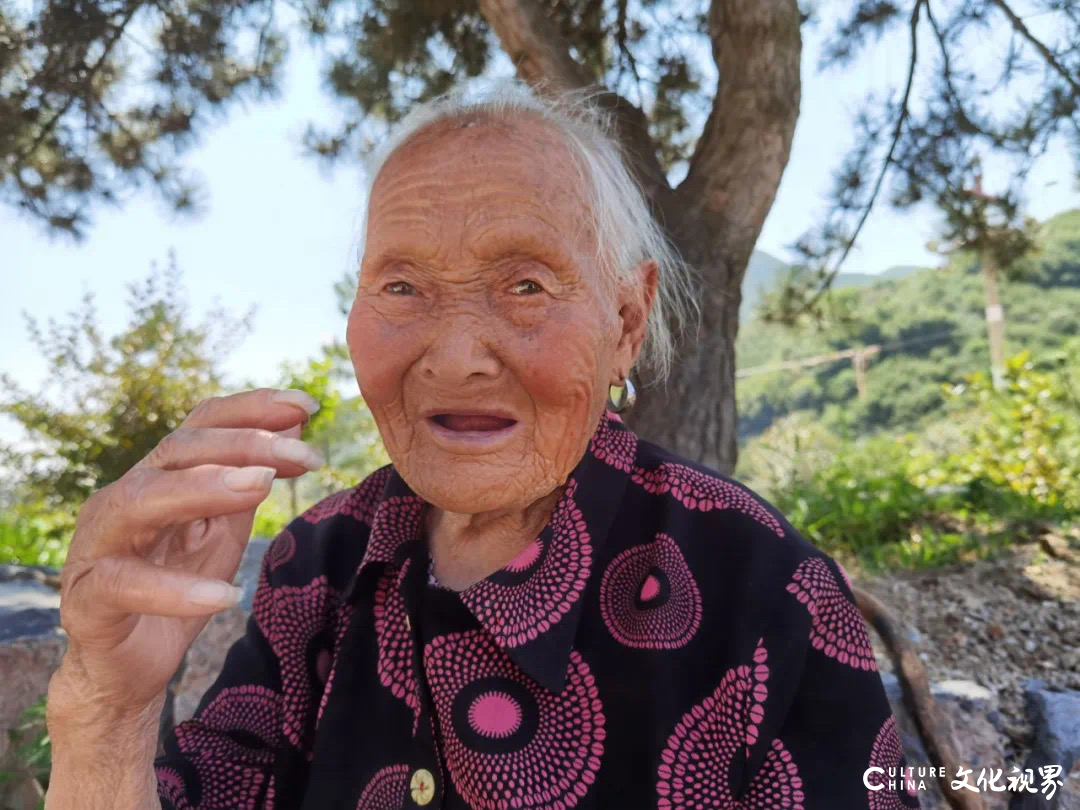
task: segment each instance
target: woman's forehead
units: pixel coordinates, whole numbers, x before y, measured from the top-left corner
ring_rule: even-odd
[[[425,233],[425,237],[455,238],[467,235],[461,232],[532,220],[570,239],[582,234],[589,219],[582,182],[564,139],[556,129],[539,119],[480,119],[471,125],[444,121],[418,133],[390,156],[377,177],[369,201],[367,245],[378,242],[383,229],[400,227]]]
[[[561,132],[545,122],[531,118],[487,118],[437,122],[415,134],[390,155],[377,176],[371,192],[371,204],[376,208],[387,197],[392,199],[401,187],[423,187],[430,192],[462,190],[510,183],[523,184],[535,194],[560,198],[580,185],[572,155]]]

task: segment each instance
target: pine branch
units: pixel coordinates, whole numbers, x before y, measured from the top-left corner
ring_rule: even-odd
[[[910,40],[909,64],[905,87],[888,151],[883,161],[871,193],[863,208],[856,226],[851,236],[844,240],[844,247],[840,257],[835,266],[828,270],[822,270],[822,276],[814,293],[800,303],[795,311],[782,313],[780,320],[789,322],[803,315],[816,312],[817,304],[829,291],[841,267],[851,251],[874,206],[894,157],[909,111],[909,106],[918,57],[917,40],[919,19],[924,5],[929,12],[928,0],[916,0],[909,20]]]
[[[1043,43],[1032,34],[1021,19],[1004,0],[990,0],[993,4],[1000,8],[1010,21],[1013,28],[1039,52],[1049,66],[1062,77],[1076,95],[1080,96],[1080,84],[1058,60],[1053,52]]]
[[[583,89],[593,85],[595,80],[586,67],[572,57],[565,39],[553,23],[534,0],[478,0],[478,7],[498,37],[504,50],[515,65],[519,75],[531,83],[549,82],[557,90]]]
[[[97,74],[106,63],[112,51],[122,38],[127,26],[140,7],[140,2],[133,2],[118,25],[114,28],[111,36],[106,41],[101,55],[85,74],[84,83],[89,86]],[[65,102],[51,117],[46,123],[39,134],[26,149],[22,151],[16,159],[16,163],[20,164],[35,152],[52,132],[60,120],[70,109],[79,97],[74,91]]]
[[[928,0],[916,0],[909,22],[910,36],[910,52],[909,65],[905,88],[894,128],[892,139],[869,198],[864,207],[859,220],[852,234],[848,240],[832,274],[836,273],[846,260],[869,216],[879,194],[889,169],[892,165],[895,152],[908,116],[910,99],[918,58],[917,41],[918,25],[922,8],[928,4]],[[813,300],[820,297],[820,291]]]

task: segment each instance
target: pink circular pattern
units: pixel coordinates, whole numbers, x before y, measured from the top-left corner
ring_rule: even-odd
[[[329,586],[326,576],[321,576],[304,586],[259,587],[252,611],[256,622],[278,657],[284,697],[282,727],[288,742],[309,754],[318,703],[315,697],[324,694],[326,683],[318,679],[316,665],[320,651],[331,649],[341,606],[340,596]]]
[[[184,780],[175,769],[165,766],[155,766],[154,770],[158,785],[158,795],[162,798],[171,803],[173,810],[191,810],[191,806],[188,800]]]
[[[638,440],[636,434],[620,426],[613,426],[614,422],[622,423],[615,413],[606,411],[589,445],[590,452],[605,463],[624,472],[630,473],[636,454]]]
[[[403,700],[413,713],[413,734],[415,735],[420,712],[418,685],[413,666],[414,652],[414,641],[412,633],[406,628],[407,613],[405,603],[398,586],[407,571],[410,561],[406,561],[401,570],[390,568],[380,579],[377,585],[374,598],[374,621],[378,650],[377,670],[380,681],[397,698]]]
[[[424,501],[416,496],[391,496],[379,503],[375,513],[372,530],[368,542],[365,558],[389,562],[393,561],[397,550],[400,545],[415,538],[419,529],[424,505]]]
[[[700,625],[702,614],[702,602],[699,589],[680,549],[670,536],[659,532],[653,542],[629,548],[618,555],[604,572],[600,587],[600,611],[606,626],[616,640],[629,647],[643,649],[675,649],[683,646],[691,640]]]
[[[728,671],[712,695],[684,715],[669,738],[658,769],[658,807],[664,810],[675,808],[693,808],[704,810],[733,807],[801,810],[803,801],[802,782],[795,764],[779,740],[773,740],[762,766],[740,801],[736,802],[729,783],[731,769],[736,757],[748,757],[750,748],[758,739],[758,729],[764,717],[764,703],[768,696],[767,650],[760,639],[753,654],[753,665],[742,665]]]
[[[254,810],[261,805],[259,798],[268,771],[274,760],[274,748],[253,748],[240,744],[230,735],[202,723],[201,718],[194,721],[178,725],[174,732],[178,748],[184,754],[195,770],[201,788],[200,807],[226,807],[238,810]],[[251,719],[251,715],[241,710],[238,720]]]
[[[537,538],[535,553],[527,549],[514,562],[516,569],[507,569],[477,583],[460,594],[461,600],[494,637],[500,646],[511,648],[525,644],[547,631],[567,614],[580,597],[587,583],[592,561],[591,540],[583,517],[573,498],[573,485],[567,487],[553,513],[550,525],[551,539],[547,543]],[[532,562],[524,566],[524,560],[531,558]]]
[[[520,728],[522,720],[522,708],[512,696],[504,692],[490,691],[482,694],[473,701],[469,709],[469,722],[473,729],[478,733],[488,737],[501,738],[511,735]]]
[[[356,810],[400,810],[405,800],[409,777],[409,766],[404,763],[383,768],[374,775],[363,791],[358,802]]]
[[[296,541],[294,535],[286,528],[280,532],[271,545],[266,554],[269,567],[271,571],[275,570],[288,561],[293,558],[296,550]]]
[[[897,730],[894,716],[890,714],[876,736],[870,753],[869,766],[885,768],[884,773],[876,772],[868,775],[867,780],[872,784],[885,786],[879,790],[867,790],[869,810],[900,810],[907,807],[918,807],[918,800],[908,791],[888,790],[889,768],[898,769],[893,772],[899,774],[901,769],[906,767],[904,753]],[[898,782],[903,781],[902,777],[896,776],[890,778]]]
[[[373,519],[373,508],[377,503],[390,476],[391,467],[387,466],[374,472],[354,487],[331,495],[306,510],[302,516],[306,522],[315,523],[340,515],[347,515],[370,526]]]
[[[280,733],[281,696],[269,689],[255,684],[224,688],[207,706],[199,716],[199,722],[203,727],[223,733],[238,730],[252,735],[259,740],[268,748],[273,749],[278,745]]]
[[[549,692],[524,675],[486,632],[478,630],[438,637],[425,648],[424,662],[445,747],[446,759],[454,785],[466,803],[477,810],[501,810],[512,807],[526,807],[535,810],[567,810],[581,801],[594,781],[604,750],[605,720],[594,677],[576,650],[570,656],[565,689],[560,693]],[[499,718],[503,736],[496,738],[497,748],[489,748],[484,726],[473,728],[473,718],[480,720],[481,709],[495,708],[496,699],[504,711],[511,702],[520,716],[515,727],[507,723],[505,714]]]
[[[811,557],[800,563],[786,587],[808,610],[812,618],[810,634],[811,645],[829,657],[857,669],[876,672],[877,666],[865,625],[857,607],[843,592],[825,560],[819,557]]]
[[[630,479],[652,494],[668,494],[688,509],[709,512],[715,510],[736,510],[748,516],[782,538],[784,533],[779,521],[757,500],[737,484],[702,472],[682,464],[665,462],[652,469],[633,467]]]

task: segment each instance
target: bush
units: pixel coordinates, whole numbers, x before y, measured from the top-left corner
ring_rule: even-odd
[[[944,455],[922,454],[912,466],[912,479],[921,487],[949,486],[963,488],[977,507],[1009,495],[1026,503],[1033,516],[1064,517],[1080,510],[1080,413],[1066,369],[1056,373],[1037,370],[1027,352],[1008,361],[1004,389],[995,390],[987,374],[972,374],[962,384],[946,388],[946,396],[955,420],[960,423],[960,447]]]
[[[64,513],[43,512],[33,515],[34,510],[24,507],[0,513],[0,563],[61,567],[65,561],[70,532],[73,527],[73,516]]]
[[[767,495],[798,529],[822,549],[842,559],[855,560],[873,569],[888,566],[921,567],[994,554],[1011,543],[1015,527],[1034,518],[1067,521],[1080,515],[1080,413],[1068,369],[1041,370],[1026,353],[1010,360],[1004,390],[996,391],[985,374],[970,375],[963,384],[946,388],[950,418],[929,427],[923,435],[882,436],[846,441],[826,430],[815,415],[806,413],[780,420],[746,448],[740,463],[740,477]]]

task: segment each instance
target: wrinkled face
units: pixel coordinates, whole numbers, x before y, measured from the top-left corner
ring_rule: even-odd
[[[582,455],[603,409],[609,386],[629,370],[639,348],[655,282],[655,265],[647,262],[639,269],[645,284],[605,285],[595,260],[596,248],[580,192],[582,183],[558,134],[541,122],[478,120],[440,123],[419,132],[394,153],[378,175],[369,202],[368,225],[356,299],[349,317],[347,339],[358,382],[397,471],[422,498],[446,510],[469,513],[526,507],[564,482]]]

